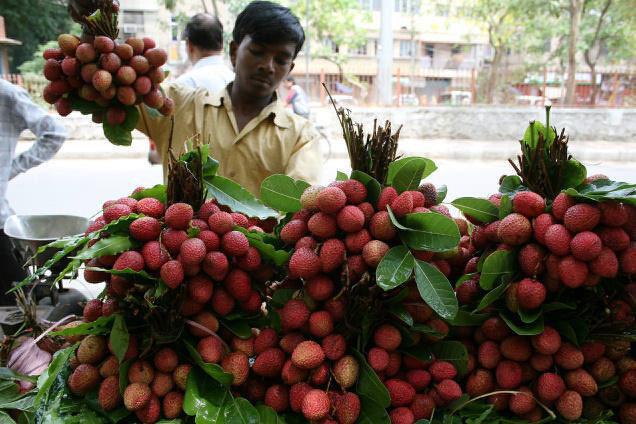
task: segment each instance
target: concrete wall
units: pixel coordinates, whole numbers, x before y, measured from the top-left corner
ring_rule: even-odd
[[[502,140],[517,140],[521,138],[530,120],[546,121],[543,108],[533,107],[449,107],[439,106],[425,108],[358,108],[352,114],[353,119],[363,123],[367,129],[372,130],[373,119],[377,117],[379,124],[389,119],[395,127],[404,125],[400,137],[418,139],[450,139],[495,141]],[[572,140],[583,141],[636,141],[636,109],[611,109],[553,108],[551,114],[551,124],[560,130],[564,127]],[[326,129],[325,133],[332,135],[340,134],[336,116],[332,108],[322,108],[312,111],[315,123]]]

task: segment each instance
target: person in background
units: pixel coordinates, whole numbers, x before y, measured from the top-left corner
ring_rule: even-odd
[[[277,96],[276,91],[294,67],[294,61],[305,40],[304,31],[298,19],[288,8],[269,1],[253,1],[237,17],[230,46],[230,58],[235,71],[234,80],[222,91],[195,90],[180,84],[165,84],[165,93],[175,102],[174,116],[169,118],[152,114],[143,106],[139,107],[141,115],[137,128],[154,140],[163,160],[164,178],[167,174],[168,149],[172,148],[176,158],[184,152],[184,143],[197,133],[201,142],[208,144],[210,153],[219,163],[218,175],[234,180],[255,195],[259,197],[261,181],[274,174],[283,174],[315,184],[319,182],[323,165],[320,137],[311,122],[293,114]]]
[[[6,199],[6,192],[9,181],[18,175],[52,158],[61,147],[67,136],[64,126],[55,118],[33,102],[25,90],[0,78],[0,304],[14,304],[12,296],[4,295],[13,283],[26,277],[25,271],[16,257],[13,244],[3,231],[5,220],[13,213]],[[16,156],[15,152],[19,136],[27,128],[36,135],[36,142],[26,151]]]
[[[295,83],[294,77],[288,76],[285,82],[285,86],[288,91],[287,96],[285,100],[286,105],[291,105],[294,113],[305,118],[309,118],[309,106],[307,96],[304,90],[300,86]]]
[[[192,69],[176,79],[176,83],[186,85],[192,88],[202,87],[213,93],[224,89],[226,85],[234,79],[234,73],[225,64],[223,58],[223,26],[217,17],[202,12],[193,16],[186,25],[183,36],[185,40],[188,57],[192,65]]]

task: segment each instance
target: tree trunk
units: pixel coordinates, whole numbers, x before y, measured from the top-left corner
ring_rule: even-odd
[[[590,105],[595,105],[596,103],[596,99],[599,89],[599,87],[596,82],[597,75],[596,70],[596,68],[595,63],[594,65],[590,65],[591,76],[591,80],[592,88],[590,100]]]
[[[494,48],[495,54],[492,62],[490,67],[490,71],[488,79],[486,86],[485,95],[485,102],[488,104],[492,104],[494,100],[494,96],[496,89],[499,71],[503,55],[501,46],[498,48]]]
[[[570,105],[574,104],[576,100],[576,63],[577,43],[579,35],[579,28],[582,14],[583,0],[570,0],[569,10],[570,18],[570,25],[568,45],[568,76],[566,84],[566,98],[565,102]]]

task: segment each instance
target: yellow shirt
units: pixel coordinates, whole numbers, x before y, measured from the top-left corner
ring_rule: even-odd
[[[255,195],[259,197],[261,182],[270,175],[282,174],[314,184],[319,182],[323,161],[319,136],[309,121],[292,113],[277,99],[268,105],[239,132],[228,91],[212,94],[205,90],[167,84],[164,88],[167,95],[175,101],[174,128],[172,128],[172,119],[150,113],[146,107],[140,107],[141,116],[137,128],[153,140],[163,160],[164,176],[167,175],[168,151],[172,131],[172,148],[176,157],[183,153],[185,140],[199,133],[201,142],[208,143],[210,153],[219,163],[218,175],[232,179]]]

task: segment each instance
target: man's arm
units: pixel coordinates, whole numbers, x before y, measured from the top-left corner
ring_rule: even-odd
[[[307,120],[302,129],[286,168],[285,174],[296,179],[301,179],[311,184],[318,184],[321,180],[322,172],[324,164],[321,142],[321,137],[310,122]]]
[[[29,96],[26,91],[20,88],[16,90],[14,98],[15,102],[15,106],[12,114],[22,128],[31,130],[36,135],[36,140],[32,146],[26,151],[20,154],[13,159],[11,167],[10,180],[21,173],[50,159],[58,152],[67,136],[67,131],[57,118],[50,115],[43,109],[34,103]]]

